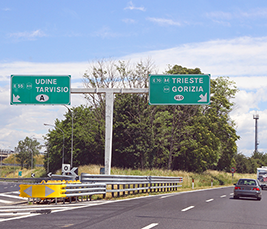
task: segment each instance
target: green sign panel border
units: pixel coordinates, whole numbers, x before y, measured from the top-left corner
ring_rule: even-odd
[[[175,74],[171,75],[165,74],[149,74],[149,104],[152,105],[209,105],[210,103],[210,81],[211,75],[209,74]],[[165,93],[160,91],[156,93],[152,93],[151,90],[155,89],[152,85],[151,79],[152,77],[165,78],[177,77],[177,78],[181,77],[182,78],[190,78],[198,77],[201,76],[206,79],[204,80],[209,82],[205,82],[204,86],[209,88],[203,91],[204,92],[199,92],[199,96],[200,96],[207,93],[207,101],[203,102],[199,102],[195,99],[192,99],[195,101],[185,102],[184,102],[178,98],[177,101],[170,102],[165,100],[170,100],[169,96],[168,98],[168,93]],[[155,96],[165,95],[166,99],[162,102],[163,101],[157,101],[155,100],[157,99],[153,98],[151,102],[151,93],[152,95],[153,96],[157,95]],[[177,96],[183,96],[184,93],[181,93],[177,92]],[[199,87],[201,85],[197,84],[198,88]],[[192,92],[187,92],[190,93],[194,93]],[[201,97],[199,97],[200,101]],[[171,88],[167,89],[170,90],[170,89]],[[159,83],[160,84],[163,82]],[[162,90],[163,92],[163,87]]]
[[[71,105],[71,75],[26,75],[12,74],[10,82],[10,105]],[[47,86],[48,90],[46,91],[40,89],[42,88],[38,86],[39,92],[30,91],[32,88],[36,79],[41,80],[41,79],[46,80],[52,80],[49,85],[46,85],[45,81],[43,85],[39,84],[42,86]],[[39,95],[44,97],[44,101],[39,101],[35,98]],[[14,87],[15,84],[20,85],[24,87],[24,89]],[[53,85],[54,80],[60,81],[58,85]],[[50,100],[45,101],[47,95]],[[19,102],[15,101],[14,103],[14,96]],[[24,101],[20,101],[22,95]],[[64,85],[61,83],[63,79]]]

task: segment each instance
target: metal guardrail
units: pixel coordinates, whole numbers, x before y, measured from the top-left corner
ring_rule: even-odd
[[[66,193],[64,197],[68,197],[85,196],[89,196],[102,194],[105,195],[106,193],[106,184],[100,184],[102,183],[95,184],[81,183],[77,184],[73,184],[69,183],[70,184],[66,184],[65,189],[61,190]]]
[[[47,177],[41,177],[39,178],[0,178],[0,181],[8,181],[21,183],[22,182],[35,183],[39,183],[44,180],[45,181],[51,180],[51,178]]]
[[[25,181],[29,184],[20,184],[20,196],[28,198],[38,198],[43,200],[54,199],[56,203],[58,198],[62,199],[64,203],[67,199],[70,203],[75,196],[76,202],[79,197],[83,202],[84,196],[88,201],[94,195],[103,195],[104,199],[107,193],[111,193],[112,197],[116,196],[138,193],[165,192],[177,190],[183,181],[183,177],[172,177],[150,176],[138,176],[116,175],[103,175],[105,174],[95,175],[82,173],[78,181],[76,176],[54,175],[50,178],[0,178],[0,180],[11,181]],[[35,184],[30,184],[30,182],[35,182]]]
[[[23,182],[32,183],[39,183],[43,181],[56,180],[65,180],[69,181],[70,180],[75,181],[73,180],[78,180],[79,177],[77,176],[61,175],[57,175],[53,174],[51,177],[47,177],[33,178],[0,178],[0,181],[9,181],[21,183]]]
[[[177,190],[177,188],[183,186],[179,184],[183,182],[183,177],[172,177],[150,176],[138,176],[116,175],[103,175],[105,174],[95,175],[82,173],[80,177],[80,182],[86,182],[97,183],[99,182],[104,183],[110,186],[110,188],[108,187],[106,191],[108,193],[112,193],[112,197],[114,197],[114,193],[117,193],[117,196],[124,195],[132,193],[149,192],[165,192]]]
[[[65,204],[66,199],[71,202],[73,197],[76,197],[76,203],[77,201],[77,197],[81,197],[81,201],[85,197],[91,199],[92,195],[106,194],[106,184],[99,184],[101,183],[93,184],[82,183],[79,181],[54,181],[52,180],[47,182],[43,181],[38,184],[20,184],[20,197],[28,198],[28,202],[32,197],[33,201],[38,198],[38,201],[54,199],[56,204],[59,198],[61,198]]]
[[[21,164],[17,164],[7,163],[3,163],[0,165],[5,166],[15,166],[16,167],[21,166]],[[35,167],[42,167],[45,165],[41,164],[35,164]]]

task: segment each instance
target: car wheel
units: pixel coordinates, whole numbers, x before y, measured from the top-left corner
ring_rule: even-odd
[[[234,195],[233,197],[234,199],[238,199],[239,197]]]
[[[257,197],[257,201],[258,199],[260,202],[261,198],[262,197]]]

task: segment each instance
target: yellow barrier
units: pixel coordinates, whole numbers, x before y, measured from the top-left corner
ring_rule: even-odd
[[[39,184],[21,184],[20,187],[20,197],[33,198],[39,198],[43,199],[52,198],[59,198],[66,197],[65,191],[66,185],[66,184],[71,183],[82,183],[79,181],[54,181],[50,180],[52,181],[46,181],[48,182],[43,181]]]

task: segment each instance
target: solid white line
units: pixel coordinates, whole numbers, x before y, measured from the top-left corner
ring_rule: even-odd
[[[0,219],[0,222],[9,221],[19,219],[30,217],[36,216],[41,214],[37,213],[36,214],[32,214],[20,216],[6,219]]]
[[[10,204],[15,202],[12,201],[0,200],[0,203]]]
[[[219,197],[224,198],[227,197],[225,196],[227,195],[223,195]]]
[[[26,200],[26,198],[21,197],[13,195],[4,194],[0,194],[0,196],[7,197],[11,198],[20,199]]]
[[[213,201],[215,199],[210,199],[205,201],[208,202],[206,203]]]
[[[195,207],[196,206],[190,206],[186,208],[181,210],[182,211],[184,212],[189,210]]]
[[[24,215],[28,215],[32,213],[28,212],[19,212],[15,213],[11,212],[12,213],[0,213],[0,216],[13,216]]]
[[[142,228],[143,229],[149,229],[154,227],[158,225],[158,223],[153,223],[147,226]]]

